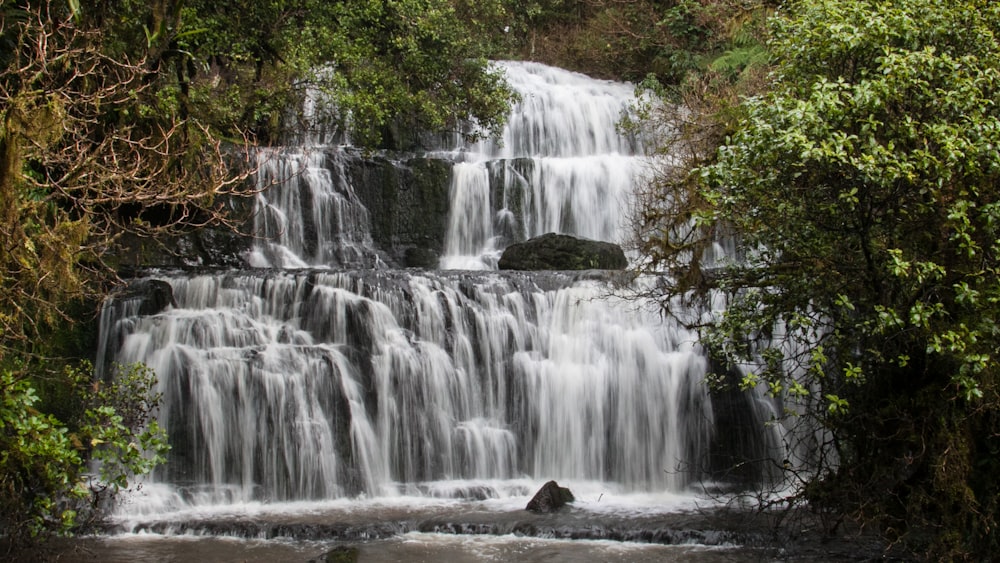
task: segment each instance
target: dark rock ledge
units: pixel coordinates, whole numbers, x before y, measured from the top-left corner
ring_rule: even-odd
[[[550,233],[511,245],[502,253],[498,266],[502,270],[585,270],[589,269],[620,270],[627,266],[627,260],[620,246],[612,243],[585,239],[563,234]]]

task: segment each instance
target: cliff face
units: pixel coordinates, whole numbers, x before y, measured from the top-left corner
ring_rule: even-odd
[[[350,160],[346,169],[358,197],[368,210],[371,224],[371,236],[378,250],[385,254],[391,264],[406,267],[436,267],[438,258],[444,249],[444,242],[448,224],[449,196],[452,163],[446,160],[416,157],[400,161],[392,161],[385,157],[367,158],[356,157]]]

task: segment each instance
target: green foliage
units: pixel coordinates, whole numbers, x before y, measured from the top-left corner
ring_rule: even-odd
[[[703,328],[705,344],[729,364],[754,365],[757,379],[784,393],[793,377],[818,398],[809,414],[833,434],[839,463],[820,470],[825,478],[806,487],[814,502],[858,515],[913,547],[942,558],[987,557],[997,548],[997,486],[983,471],[996,471],[1000,399],[997,368],[1000,261],[997,224],[1000,201],[1000,8],[987,1],[914,0],[905,2],[804,0],[790,3],[784,17],[775,19],[770,49],[778,63],[773,90],[743,103],[738,127],[718,151],[715,162],[681,179],[697,196],[685,196],[687,231],[662,214],[649,213],[654,222],[675,227],[650,232],[646,245],[656,264],[679,271],[725,233],[733,233],[741,259],[715,266],[711,272],[677,278],[673,291],[725,292],[729,299],[727,311]]]
[[[320,85],[332,95],[355,141],[377,145],[392,128],[484,134],[499,128],[509,108],[511,91],[484,58],[485,46],[507,12],[503,1],[425,0],[277,0],[266,2],[182,0],[84,2],[56,0],[0,1],[0,375],[0,533],[19,543],[76,528],[99,516],[106,499],[161,461],[165,447],[161,430],[148,419],[156,407],[151,373],[139,368],[124,370],[113,381],[94,385],[88,367],[62,372],[57,348],[70,338],[73,321],[91,313],[78,304],[95,302],[118,278],[104,259],[124,235],[150,238],[203,226],[237,224],[219,204],[222,198],[247,196],[251,144],[281,141],[291,107],[301,100],[306,86]],[[101,465],[97,480],[82,482],[87,462]]]
[[[0,403],[0,437],[2,444],[0,451],[0,502],[3,506],[3,526],[6,536],[23,541],[50,531],[65,532],[74,524],[75,514],[71,509],[60,506],[59,499],[68,494],[79,499],[83,494],[83,489],[78,487],[77,476],[83,460],[72,444],[65,427],[52,417],[38,412],[35,408],[38,398],[33,388],[27,380],[17,377],[8,369],[0,372],[0,390],[3,394]]]
[[[527,39],[515,52],[516,56],[543,61],[597,76],[640,81],[652,74],[662,84],[676,87],[692,74],[703,72],[718,59],[719,72],[736,73],[751,65],[767,61],[760,44],[764,16],[772,10],[775,3],[769,0],[718,0],[709,2],[694,0],[671,0],[662,2],[649,0],[600,0],[592,2],[557,2],[524,25]],[[513,15],[523,14],[536,4],[519,2],[510,11]]]
[[[93,384],[89,370],[71,372],[68,379],[76,380],[79,387],[84,388],[83,402],[87,405],[79,432],[80,439],[91,446],[91,459],[98,462],[99,478],[91,487],[95,494],[113,494],[129,487],[129,478],[149,474],[158,464],[164,463],[168,448],[165,433],[152,417],[160,403],[160,395],[152,391],[156,385],[155,374],[142,364],[119,368],[109,382]]]
[[[293,53],[314,71],[319,61],[333,64],[333,73],[325,71],[308,77],[329,92],[345,114],[355,142],[371,146],[383,141],[388,125],[402,125],[408,128],[427,131],[464,130],[471,124],[477,126],[468,131],[474,136],[496,131],[506,118],[511,94],[500,75],[489,67],[481,47],[482,27],[478,20],[462,21],[454,3],[447,0],[398,0],[386,1],[347,2],[317,7],[303,30],[295,32],[297,45]]]
[[[748,67],[767,65],[770,60],[770,54],[762,45],[752,45],[747,47],[738,47],[727,51],[722,55],[712,61],[708,66],[709,70],[733,77]]]
[[[17,546],[44,539],[48,534],[64,534],[99,519],[106,504],[136,476],[144,475],[163,462],[167,448],[165,434],[150,418],[158,403],[159,397],[150,393],[156,381],[149,370],[140,365],[121,370],[114,382],[107,386],[93,383],[89,365],[64,371],[63,382],[72,388],[74,402],[83,406],[78,419],[62,421],[39,410],[43,405],[32,381],[22,370],[6,369],[0,371],[0,504],[3,508],[0,529]],[[88,476],[90,460],[99,463],[99,475],[93,479]]]
[[[177,0],[150,7],[141,3],[124,2],[114,9],[121,49],[135,41],[136,29],[142,29],[152,63],[159,69],[159,100],[153,107],[154,113],[168,111],[198,116],[224,131],[251,129],[262,142],[281,142],[285,129],[298,127],[298,123],[283,123],[308,84],[318,85],[331,94],[342,116],[340,127],[351,127],[354,142],[376,147],[383,140],[388,127],[402,120],[407,126],[436,131],[476,122],[484,133],[494,130],[506,116],[510,92],[483,57],[488,36],[483,27],[501,16],[501,2],[466,3],[449,0],[394,0],[330,2],[315,0],[284,0],[261,3],[195,0]],[[92,17],[104,26],[109,10],[100,10]]]

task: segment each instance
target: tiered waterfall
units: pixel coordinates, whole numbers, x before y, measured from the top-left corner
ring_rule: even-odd
[[[180,505],[384,496],[477,488],[485,496],[504,494],[505,482],[600,482],[627,491],[678,491],[702,476],[714,433],[712,402],[703,381],[707,366],[693,335],[655,315],[655,306],[612,298],[605,272],[494,272],[498,252],[508,243],[552,231],[620,243],[632,186],[643,167],[640,142],[615,130],[632,100],[632,88],[530,63],[500,63],[520,97],[501,140],[439,148],[426,154],[451,166],[439,269],[396,269],[368,232],[379,217],[362,203],[371,186],[357,184],[346,171],[344,147],[290,147],[263,151],[257,219],[262,238],[246,256],[247,268],[234,271],[153,271],[146,276],[168,290],[167,304],[140,315],[139,297],[121,298],[106,308],[100,357],[123,364],[142,362],[155,369],[163,399],[159,419],[169,432],[172,454],[154,480]]]

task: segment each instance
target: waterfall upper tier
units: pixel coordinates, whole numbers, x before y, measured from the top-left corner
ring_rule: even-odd
[[[639,137],[622,133],[616,125],[632,110],[636,100],[631,85],[599,80],[535,63],[496,62],[519,97],[500,137],[466,145],[456,138],[448,149],[417,154],[371,155],[344,147],[311,146],[261,152],[256,228],[259,239],[249,257],[250,265],[264,267],[376,267],[390,265],[433,267],[439,263],[445,269],[494,269],[501,250],[511,243],[552,232],[617,243],[625,241],[625,218],[633,189],[646,164]]]
[[[459,149],[488,159],[591,157],[601,155],[634,155],[643,153],[643,142],[637,135],[623,133],[617,126],[633,112],[636,100],[634,86],[626,83],[594,79],[585,75],[533,62],[505,61],[494,63],[502,68],[508,82],[519,98],[514,104],[507,124],[498,139],[486,139],[471,145],[458,145]]]

